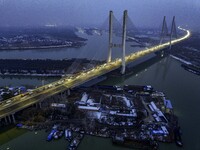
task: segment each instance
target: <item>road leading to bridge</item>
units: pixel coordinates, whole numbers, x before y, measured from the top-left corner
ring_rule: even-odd
[[[121,62],[123,61],[119,58],[117,58],[117,59],[111,62],[102,64],[96,67],[86,71],[84,71],[78,74],[73,75],[69,77],[65,77],[57,81],[40,87],[35,89],[31,92],[27,92],[27,93],[16,96],[5,101],[0,104],[0,118],[3,118],[23,109],[28,107],[39,102],[40,102],[49,97],[67,90],[67,89],[75,87],[80,85],[93,79],[103,75],[120,67],[121,67]],[[171,42],[165,42],[167,43],[162,44],[146,49],[133,53],[125,57],[126,64],[127,63],[129,63],[139,58],[149,54],[150,53],[163,49],[169,46]],[[178,28],[186,33],[183,37],[173,40],[171,43],[174,45],[190,37],[190,31],[179,27]]]

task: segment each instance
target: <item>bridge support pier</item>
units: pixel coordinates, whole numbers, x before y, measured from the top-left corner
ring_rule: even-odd
[[[42,102],[39,102],[35,104],[35,106],[37,109],[41,109],[42,108],[41,103]]]
[[[70,93],[70,89],[67,90],[67,95],[70,96],[71,92]]]
[[[12,123],[10,115],[8,117],[9,123]]]
[[[66,97],[66,92],[65,90],[62,94],[62,99],[65,99]]]
[[[62,91],[59,96],[59,98],[58,102],[61,100],[63,100],[64,96],[63,97],[64,93]]]
[[[5,116],[5,123],[8,124],[7,116]]]
[[[65,100],[66,99],[68,94],[68,90],[63,92],[63,97],[61,97]],[[69,92],[69,94],[70,94],[70,93]]]
[[[12,114],[13,123],[15,124],[16,122],[14,114]]]
[[[41,102],[39,102],[39,103],[39,107],[41,110],[42,106]]]

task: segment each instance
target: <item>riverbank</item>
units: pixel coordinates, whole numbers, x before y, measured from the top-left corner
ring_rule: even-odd
[[[46,60],[40,59],[0,59],[0,75],[3,76],[37,76],[56,77],[60,77],[64,75],[68,75],[80,72],[80,71],[90,69],[98,65],[103,63],[105,61],[100,61],[84,59],[66,59],[58,60],[44,59]]]
[[[193,33],[191,37],[185,41],[176,45],[174,45],[172,50],[171,52],[171,56],[175,59],[183,63],[181,66],[186,70],[194,74],[199,75],[200,75],[200,48],[199,50],[200,45],[199,41],[200,39],[199,33]]]
[[[191,64],[192,63],[188,61],[184,61],[186,60],[180,58],[173,55],[170,55],[171,57],[183,63],[187,64]]]
[[[84,46],[87,44],[85,43],[73,43],[73,45],[66,44],[64,45],[57,45],[43,46],[26,46],[20,47],[22,46],[14,47],[1,47],[0,50],[4,51],[5,50],[31,50],[48,49],[63,48],[81,48],[79,47]]]
[[[186,70],[194,74],[199,75],[200,75],[200,64],[192,63],[192,61],[190,62],[175,56],[171,55],[171,57],[181,62],[182,62],[181,67],[182,67]]]
[[[64,26],[60,27],[55,27],[53,28],[41,26],[39,27],[26,27],[22,28],[18,27],[1,27],[0,30],[0,50],[16,50],[37,49],[43,49],[62,48],[66,47],[71,48],[77,48],[86,45],[85,41],[87,41],[87,39],[82,38],[76,35],[76,31],[78,31],[73,27],[68,27]]]

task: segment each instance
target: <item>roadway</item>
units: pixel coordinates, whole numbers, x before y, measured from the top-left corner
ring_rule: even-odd
[[[0,104],[0,118],[3,118],[16,112],[42,101],[47,98],[59,93],[66,91],[67,89],[75,87],[80,85],[95,78],[103,75],[120,67],[122,59],[118,58],[108,63],[105,63],[98,66],[89,70],[84,71],[78,74],[73,75],[69,77],[65,77],[57,81],[37,88],[30,92],[24,93],[26,94],[21,94],[11,98],[1,103]],[[156,46],[133,53],[125,57],[126,63],[129,63],[143,56],[148,54],[165,48],[169,46],[171,42],[167,42]],[[190,37],[190,31],[179,27],[178,28],[186,33],[184,36],[179,38],[172,41],[172,45],[176,44]]]

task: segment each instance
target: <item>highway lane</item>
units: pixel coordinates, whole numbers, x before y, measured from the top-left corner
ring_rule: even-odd
[[[68,88],[72,88],[88,81],[95,77],[98,74],[102,75],[100,74],[104,73],[99,67],[97,70],[88,72],[81,75],[77,76],[72,79],[68,80],[68,82],[63,82],[63,84],[49,84],[52,85],[51,87],[47,86],[48,88],[43,87],[43,89],[42,91],[38,93],[34,91],[33,92],[33,93],[29,95],[29,94],[22,97],[15,98],[10,105],[2,106],[0,109],[0,118],[2,118],[4,116],[8,115],[25,108],[41,101],[47,98],[56,94],[64,91]],[[107,71],[110,71],[111,67],[111,66],[107,67],[106,66]]]
[[[75,87],[84,83],[91,80],[92,79],[105,74],[120,67],[121,65],[121,61],[123,61],[119,58],[117,58],[117,59],[111,62],[103,64],[89,70],[81,72],[81,73],[73,75],[69,77],[65,77],[59,80],[49,84],[39,87],[31,92],[24,94],[19,95],[14,97],[7,100],[1,104],[0,105],[0,118],[4,118],[3,117],[30,106],[58,93],[60,93],[66,90],[66,89]],[[171,44],[169,43],[171,42],[166,42],[166,43],[152,47],[152,48],[142,50],[129,55],[125,57],[126,63],[129,63],[143,56],[167,47]],[[173,40],[171,43],[175,44],[184,40],[190,37],[190,31],[179,27],[179,29],[186,32],[186,35],[178,39]]]

